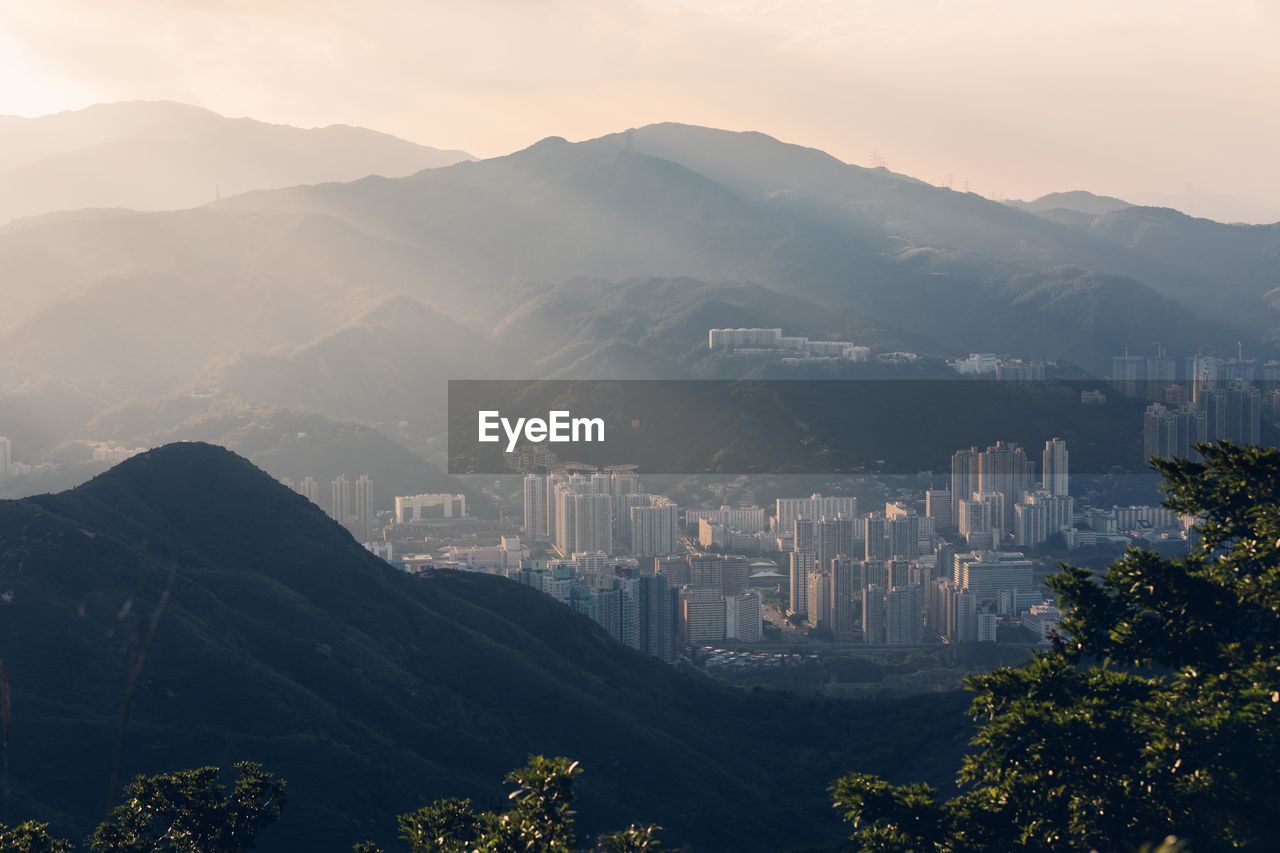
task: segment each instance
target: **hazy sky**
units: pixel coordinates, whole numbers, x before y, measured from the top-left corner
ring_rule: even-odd
[[[1155,192],[1191,212],[1256,221],[1280,219],[1280,7],[1278,0],[1070,0],[969,0],[965,2],[894,0],[361,0],[0,0],[0,113],[35,115],[111,100],[164,98],[194,103],[227,114],[307,126],[340,122],[363,125],[439,147],[459,147],[481,156],[505,153],[552,134],[579,139],[663,119],[766,132],[866,165],[877,150],[890,168],[939,184],[948,180],[992,197],[1031,197],[1058,189],[1082,188],[1151,202]]]

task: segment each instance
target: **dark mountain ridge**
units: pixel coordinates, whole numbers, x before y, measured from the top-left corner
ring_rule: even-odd
[[[400,573],[364,551],[316,507],[237,456],[211,445],[178,443],[138,456],[72,491],[0,504],[0,648],[12,690],[10,774],[13,816],[49,818],[63,834],[83,834],[102,813],[128,668],[145,653],[124,742],[122,774],[255,758],[289,779],[290,805],[283,822],[263,839],[265,849],[339,849],[364,836],[393,844],[394,814],[446,794],[471,795],[490,805],[502,794],[495,780],[531,752],[568,754],[584,762],[580,813],[588,831],[648,819],[668,827],[669,836],[704,849],[769,849],[836,838],[842,833],[824,794],[825,782],[849,766],[945,780],[964,741],[963,697],[939,697],[904,703],[835,704],[740,694],[649,659],[611,640],[590,621],[531,589],[498,578],[444,572],[419,579]],[[154,619],[154,643],[144,641]]]

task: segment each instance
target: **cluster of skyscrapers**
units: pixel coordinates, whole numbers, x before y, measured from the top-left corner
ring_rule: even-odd
[[[1047,441],[1041,454],[1042,476],[1037,478],[1035,464],[1018,444],[997,442],[983,450],[973,447],[957,451],[950,460],[950,490],[932,490],[926,495],[927,511],[940,526],[956,527],[969,546],[975,548],[998,549],[1008,540],[1021,547],[1032,547],[1041,544],[1060,530],[1071,526],[1074,516],[1074,501],[1069,492],[1069,454],[1064,440],[1054,438]]]
[[[507,573],[511,578],[538,589],[597,622],[614,638],[636,649],[669,662],[676,659],[685,645],[715,644],[728,640],[755,642],[761,638],[763,610],[760,594],[747,588],[748,567],[744,557],[696,554],[662,557],[647,562],[645,569],[637,558],[617,558],[601,553],[580,554],[564,560],[526,559],[517,571]]]
[[[328,506],[321,503],[319,481],[313,476],[306,476],[296,483],[289,477],[279,479],[282,484],[296,491],[318,506],[324,507],[331,518],[349,529],[359,542],[366,543],[373,540],[377,515],[374,504],[373,481],[368,474],[362,475],[353,482],[348,480],[345,475],[338,474],[330,485]]]
[[[1260,365],[1240,352],[1233,358],[1198,355],[1180,361],[1159,348],[1149,356],[1125,354],[1112,358],[1110,381],[1124,395],[1152,400],[1143,415],[1143,458],[1194,458],[1196,444],[1223,440],[1241,444],[1260,444],[1262,421],[1280,422],[1280,362],[1271,361]]]
[[[1196,444],[1222,440],[1243,444],[1258,444],[1260,440],[1262,397],[1260,390],[1247,380],[1232,380],[1222,386],[1194,386],[1194,398],[1188,400],[1185,390],[1179,385],[1165,386],[1163,400],[1149,405],[1144,413],[1143,434],[1144,458],[1196,458]]]
[[[580,552],[612,552],[616,546],[635,556],[646,557],[675,553],[680,536],[679,507],[666,496],[639,492],[639,480],[635,471],[626,469],[589,472],[567,472],[525,475],[523,483],[524,524],[526,536],[533,540],[550,543],[563,557]]]

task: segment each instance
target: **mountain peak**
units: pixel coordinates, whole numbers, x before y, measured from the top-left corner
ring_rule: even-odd
[[[1115,197],[1098,195],[1088,191],[1076,190],[1050,193],[1030,201],[1010,200],[1005,204],[1035,213],[1042,213],[1052,210],[1066,210],[1091,215],[1101,215],[1134,206],[1132,203]]]
[[[103,487],[107,484],[133,484],[155,479],[158,474],[172,475],[179,471],[183,476],[204,475],[225,475],[233,472],[240,476],[264,478],[271,482],[271,477],[244,458],[221,446],[199,441],[170,443],[154,448],[124,461],[80,487],[83,491]]]
[[[464,152],[435,149],[369,129],[337,124],[311,129],[224,116],[198,106],[169,101],[125,101],[33,118],[0,118],[0,221],[64,209],[124,207],[141,211],[187,208],[251,190],[340,181],[351,181],[371,175],[401,177],[474,158]]]
[[[182,442],[163,445],[128,459],[77,488],[42,500],[46,507],[93,506],[93,511],[120,515],[120,525],[153,531],[155,540],[170,537],[200,544],[204,549],[251,553],[283,536],[291,541],[308,540],[357,561],[372,560],[341,526],[335,523],[314,504],[244,458],[223,447],[202,442]],[[257,563],[264,573],[271,569],[256,557],[244,562],[246,568]],[[229,536],[235,541],[224,546],[219,541]]]

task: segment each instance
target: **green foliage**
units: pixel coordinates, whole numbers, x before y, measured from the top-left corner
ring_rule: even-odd
[[[451,798],[436,801],[429,805],[397,817],[401,838],[409,843],[412,853],[430,853],[430,851],[461,850],[475,841],[480,822],[473,810],[471,800]]]
[[[971,712],[981,725],[959,774],[960,794],[942,802],[927,785],[894,786],[872,776],[852,773],[832,785],[833,802],[853,827],[852,841],[863,850],[1135,849],[1144,842],[1162,849],[1222,850],[1280,845],[1280,648],[1280,451],[1220,444],[1203,447],[1204,462],[1159,462],[1170,508],[1200,517],[1201,547],[1183,559],[1168,559],[1133,549],[1100,574],[1069,566],[1049,581],[1064,606],[1064,639],[1020,668],[1004,668],[968,680],[977,695]]]
[[[257,834],[278,820],[285,806],[285,782],[252,762],[238,762],[234,766],[239,775],[230,793],[220,782],[220,769],[212,766],[149,776],[140,774],[125,790],[123,803],[115,807],[90,838],[91,849],[105,853],[141,853],[145,851],[173,851],[177,853],[232,853],[253,848]]]
[[[646,851],[657,851],[661,849],[661,844],[655,835],[661,828],[653,825],[639,826],[633,824],[621,831],[604,835],[598,840],[597,849],[601,853],[646,853]]]
[[[70,853],[75,846],[69,841],[52,836],[48,831],[48,824],[34,821],[26,821],[11,827],[0,823],[0,853]]]
[[[443,799],[397,818],[402,838],[408,842],[412,853],[468,853],[472,851],[536,851],[548,853],[577,850],[573,808],[574,780],[582,771],[577,761],[561,757],[530,756],[528,765],[509,773],[505,780],[516,786],[509,796],[513,808],[501,814],[491,812],[475,813],[468,799]],[[612,853],[636,853],[661,849],[656,837],[659,827],[631,825],[626,830],[602,836],[599,842],[600,849]]]
[[[510,796],[515,806],[501,820],[503,827],[516,836],[526,848],[541,850],[573,850],[575,843],[573,801],[573,778],[582,772],[578,762],[561,757],[549,758],[534,755],[527,766],[511,772],[505,780],[517,786]]]

